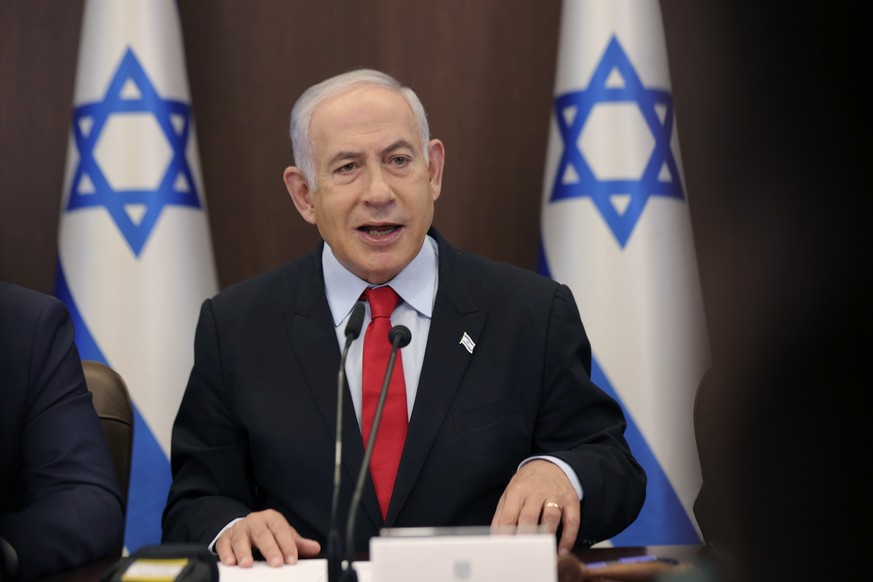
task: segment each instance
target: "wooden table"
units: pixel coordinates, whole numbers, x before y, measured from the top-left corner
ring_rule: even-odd
[[[581,561],[588,563],[610,561],[625,557],[647,555],[676,559],[680,561],[692,561],[701,556],[703,551],[703,546],[649,546],[645,547],[591,548],[575,552]],[[115,557],[109,557],[80,567],[38,579],[38,582],[98,582],[103,574],[119,560]],[[360,556],[365,560],[367,556]]]

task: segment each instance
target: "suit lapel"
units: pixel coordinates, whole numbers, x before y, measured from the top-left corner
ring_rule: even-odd
[[[447,244],[441,236],[432,231],[439,244],[439,282],[417,394],[408,428],[407,437],[386,521],[387,526],[391,526],[409,495],[438,433],[446,420],[446,416],[472,356],[460,342],[465,333],[474,338],[479,337],[487,315],[477,308],[457,256],[459,252]]]
[[[300,275],[303,280],[315,282],[310,285],[300,285],[298,294],[286,316],[286,328],[290,343],[309,390],[320,412],[321,418],[332,442],[336,440],[336,419],[337,401],[336,392],[337,372],[340,361],[340,353],[329,307],[324,291],[321,267],[321,245],[319,250],[311,256],[315,259],[312,267]],[[360,430],[357,422],[347,383],[343,393],[343,447],[342,462],[345,472],[344,481],[354,487],[364,454]],[[382,519],[372,481],[368,474],[362,497],[362,503],[375,529],[381,527]]]

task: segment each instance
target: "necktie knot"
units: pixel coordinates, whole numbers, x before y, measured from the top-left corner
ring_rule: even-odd
[[[398,294],[389,286],[383,286],[381,287],[369,288],[364,291],[364,296],[367,300],[370,306],[372,320],[380,317],[390,318],[395,308],[401,300]]]

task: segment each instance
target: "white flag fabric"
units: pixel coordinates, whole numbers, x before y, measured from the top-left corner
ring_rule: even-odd
[[[615,546],[699,543],[700,537],[691,508],[701,483],[693,430],[693,398],[710,358],[688,208],[683,182],[660,8],[657,0],[565,0],[563,5],[553,112],[544,180],[540,272],[572,287],[592,344],[592,380],[621,403],[629,424],[626,435],[633,452],[648,474],[647,499],[638,520],[611,541]]]
[[[56,293],[67,304],[76,324],[76,341],[82,358],[104,362],[124,378],[135,407],[134,445],[124,545],[131,551],[145,544],[160,543],[160,521],[170,482],[169,456],[171,429],[193,362],[193,337],[201,302],[218,290],[190,102],[178,9],[174,0],[87,0],[84,11],[59,233],[59,253]]]

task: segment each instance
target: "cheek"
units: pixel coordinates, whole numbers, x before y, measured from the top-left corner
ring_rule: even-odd
[[[344,203],[340,197],[333,195],[321,199],[319,204],[316,207],[316,216],[318,223],[326,226],[339,223],[347,213],[345,209]]]
[[[434,200],[430,196],[430,191],[426,195],[421,197],[421,201],[419,207],[420,214],[426,227],[432,221],[434,212]]]

